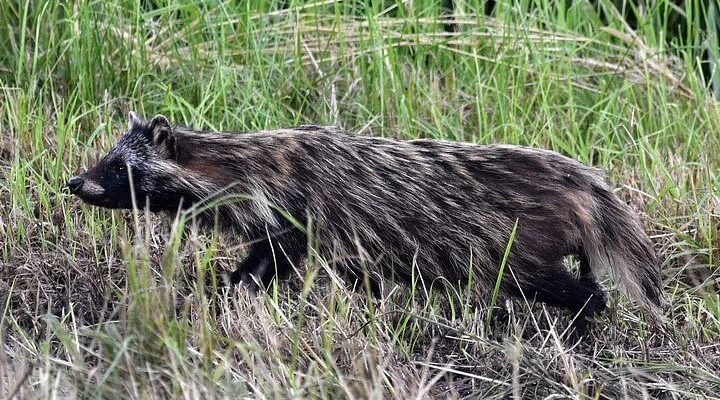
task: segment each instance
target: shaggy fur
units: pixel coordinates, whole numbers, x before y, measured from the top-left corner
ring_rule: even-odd
[[[283,277],[307,256],[307,230],[301,228],[309,226],[318,242],[319,253],[348,275],[368,280],[375,291],[381,278],[393,277],[405,281],[411,280],[414,267],[425,282],[467,283],[471,273],[477,295],[487,295],[495,285],[501,261],[516,221],[518,225],[501,288],[505,294],[523,296],[581,313],[582,320],[605,307],[605,296],[594,279],[596,271],[608,267],[628,294],[656,316],[662,299],[657,257],[638,217],[608,188],[599,171],[553,152],[507,145],[486,146],[437,140],[404,141],[348,135],[329,127],[310,126],[240,134],[202,132],[169,124],[164,116],[156,116],[148,124],[130,112],[128,132],[94,168],[68,182],[71,191],[87,203],[110,208],[143,208],[174,213],[180,208],[198,207],[233,198],[197,214],[199,219],[241,235],[252,242],[247,258],[231,276],[231,282],[249,281],[251,276],[266,284],[276,277]],[[563,257],[574,254],[580,262],[580,277],[572,276],[563,263]]]

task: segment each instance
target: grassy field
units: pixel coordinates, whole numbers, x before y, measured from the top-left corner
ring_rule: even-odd
[[[0,1],[0,398],[433,398],[720,398],[720,214],[720,108],[705,84],[697,58],[704,46],[717,50],[717,37],[697,29],[706,16],[699,1],[685,1],[680,8],[661,0],[644,9],[634,31],[608,3],[533,1],[499,2],[491,17],[482,17],[483,2],[456,1],[453,15],[444,14],[436,1],[392,2],[226,2],[161,1],[154,9],[141,2],[37,1]],[[208,277],[236,266],[243,252],[236,238],[193,229],[190,222],[86,207],[63,191],[66,179],[93,164],[123,132],[128,109],[150,117],[160,112],[179,123],[205,129],[243,131],[307,123],[336,125],[365,135],[437,138],[484,143],[514,143],[551,149],[606,170],[619,195],[640,212],[661,258],[667,321],[662,331],[649,329],[640,312],[605,281],[612,298],[610,310],[596,320],[589,338],[577,344],[565,337],[570,318],[562,311],[500,298],[493,318],[487,318],[492,298],[478,302],[429,294],[423,286],[387,288],[391,295],[377,302],[349,290],[321,260],[313,260],[295,277],[256,297],[241,290],[219,291],[207,285]],[[691,22],[668,44],[668,14],[682,12]]]

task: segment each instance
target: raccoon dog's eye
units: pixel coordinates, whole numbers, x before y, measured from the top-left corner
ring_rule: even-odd
[[[115,169],[118,174],[125,173],[127,169],[127,168],[126,164],[119,164]]]

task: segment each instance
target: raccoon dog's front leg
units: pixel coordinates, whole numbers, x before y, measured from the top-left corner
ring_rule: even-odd
[[[257,289],[258,282],[262,287],[268,287],[274,278],[282,279],[288,277],[293,268],[304,258],[306,249],[302,241],[301,235],[295,232],[289,232],[270,238],[260,239],[250,246],[247,256],[236,270],[230,276],[230,283],[234,285],[243,282],[249,285],[252,291]]]

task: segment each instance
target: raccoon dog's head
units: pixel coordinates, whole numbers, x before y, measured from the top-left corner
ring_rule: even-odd
[[[172,133],[173,129],[166,118],[159,114],[149,122],[142,121],[133,111],[128,116],[128,131],[99,163],[83,174],[71,178],[67,183],[69,191],[88,204],[108,208],[133,209],[133,193],[135,197],[135,205],[142,210],[147,206],[153,211],[168,210],[176,210],[184,198],[176,186],[178,172],[174,160],[175,139]]]

